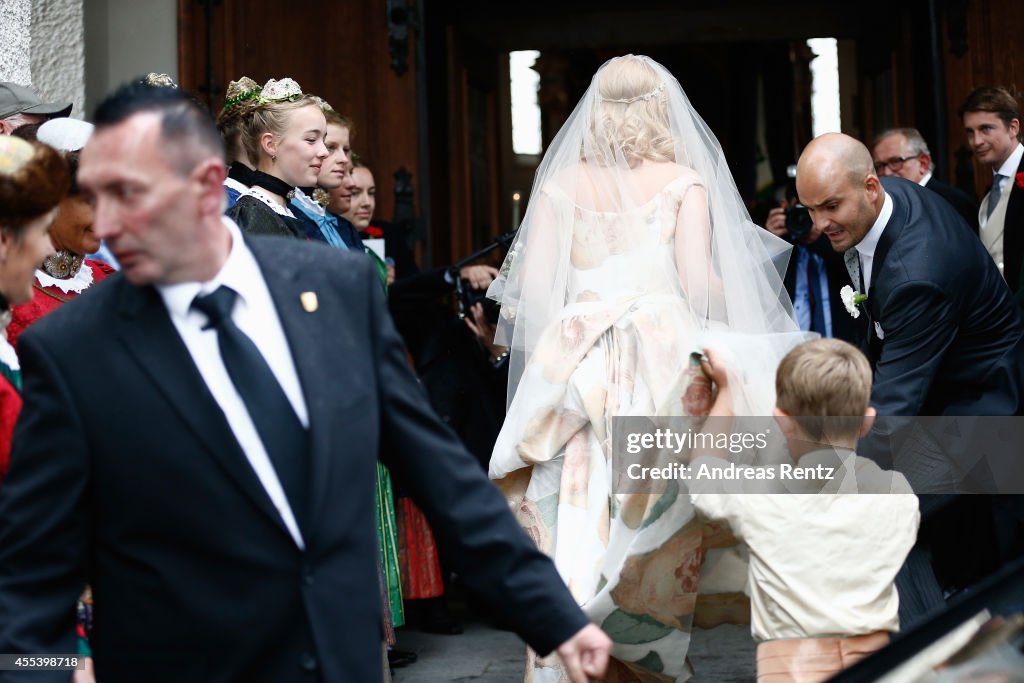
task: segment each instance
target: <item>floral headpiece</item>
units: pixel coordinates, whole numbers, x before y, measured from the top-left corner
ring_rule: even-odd
[[[163,87],[177,88],[178,86],[168,74],[151,72],[142,78],[142,83],[152,86]]]
[[[259,99],[261,89],[258,83],[246,76],[242,76],[239,80],[230,82],[226,91],[223,110],[228,110],[246,101]]]
[[[6,135],[0,135],[0,174],[9,175],[17,174],[35,155],[36,151],[32,144],[22,139]]]
[[[270,103],[293,102],[304,96],[302,90],[298,83],[290,78],[284,78],[279,81],[271,78],[264,86],[259,95],[259,103]]]
[[[318,96],[312,96],[312,98],[320,109],[325,113],[330,112],[335,112],[334,108],[325,100]]]
[[[653,98],[660,95],[664,92],[665,87],[665,83],[660,83],[653,91],[640,95],[628,98],[615,99],[602,97],[601,100],[605,102],[625,103],[627,104],[636,102],[641,100],[648,101]]]

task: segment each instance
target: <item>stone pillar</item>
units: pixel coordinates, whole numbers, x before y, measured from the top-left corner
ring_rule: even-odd
[[[81,118],[84,99],[84,32],[81,0],[0,0],[0,80],[13,82],[32,87],[44,101],[74,103],[73,116]]]
[[[30,56],[31,42],[31,0],[0,0],[0,81],[10,81],[22,84],[31,84],[31,60]]]

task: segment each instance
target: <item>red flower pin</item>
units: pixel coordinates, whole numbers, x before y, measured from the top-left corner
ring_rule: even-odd
[[[1024,171],[1017,173],[1015,177],[1015,182],[1018,187],[1024,188]]]

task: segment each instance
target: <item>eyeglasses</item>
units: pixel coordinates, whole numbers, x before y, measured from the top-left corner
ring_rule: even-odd
[[[893,172],[899,172],[902,168],[905,162],[909,160],[921,157],[924,155],[920,153],[915,155],[904,157],[894,157],[884,161],[878,161],[874,163],[875,172],[881,172],[883,168],[889,167],[887,168]]]

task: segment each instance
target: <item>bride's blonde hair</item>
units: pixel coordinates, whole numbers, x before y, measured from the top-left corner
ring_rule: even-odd
[[[594,116],[583,151],[584,156],[595,156],[602,165],[615,163],[620,154],[631,168],[643,161],[675,161],[675,142],[670,131],[664,81],[652,66],[639,57],[628,55],[609,61],[597,76],[597,89],[598,101],[595,105]]]

